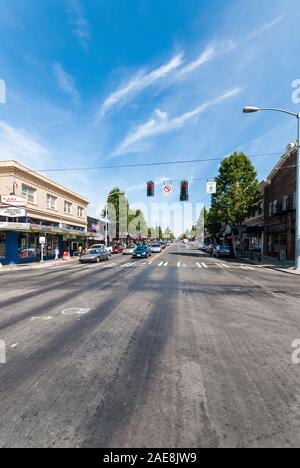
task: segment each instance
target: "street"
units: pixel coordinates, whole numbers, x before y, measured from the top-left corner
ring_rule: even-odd
[[[300,280],[298,276],[238,262],[234,259],[216,259],[177,243],[147,261],[116,255],[108,262],[89,265],[72,264],[28,271],[0,271],[1,292],[0,303],[0,339],[6,341],[7,363],[0,365],[1,410],[0,415],[0,447],[233,447],[296,447],[300,445],[300,366],[292,363],[292,342],[300,336]]]

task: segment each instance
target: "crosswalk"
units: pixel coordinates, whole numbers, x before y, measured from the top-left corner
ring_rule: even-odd
[[[116,268],[120,268],[124,270],[141,267],[150,267],[162,269],[170,268],[183,269],[193,269],[205,271],[208,270],[232,271],[236,270],[245,271],[256,271],[263,268],[260,266],[235,263],[207,262],[191,262],[177,261],[173,262],[153,259],[141,262],[139,261],[129,261],[123,264],[117,261],[113,262],[103,262],[100,264],[86,264],[82,265],[77,263],[69,266],[67,270],[88,269],[99,269],[104,270]],[[56,266],[46,269],[48,270],[61,269],[61,267]]]

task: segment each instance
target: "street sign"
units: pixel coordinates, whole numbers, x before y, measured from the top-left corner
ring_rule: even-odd
[[[27,200],[23,198],[13,195],[1,195],[1,202],[4,204],[9,205],[15,207],[23,207],[27,206]]]
[[[46,243],[46,237],[41,237],[39,238],[39,242],[41,245],[45,245]]]
[[[207,187],[206,192],[209,194],[215,194],[217,190],[217,183],[215,182],[207,182]]]
[[[26,210],[25,208],[11,207],[6,207],[4,208],[0,208],[0,216],[11,218],[19,218],[26,217]]]
[[[163,184],[163,194],[164,196],[168,196],[172,195],[173,191],[173,186],[169,184],[165,184],[164,186]]]

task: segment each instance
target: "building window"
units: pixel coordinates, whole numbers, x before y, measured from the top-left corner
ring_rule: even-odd
[[[83,208],[78,206],[77,211],[77,215],[79,218],[83,218],[84,213],[84,209]]]
[[[271,201],[269,204],[269,216],[272,216],[273,212],[273,204]]]
[[[276,199],[273,203],[272,212],[272,214],[277,214],[277,207],[278,203]]]
[[[24,259],[32,258],[36,258],[37,256],[37,238],[35,234],[27,233],[19,233],[18,238],[18,257]]]
[[[47,208],[49,209],[56,210],[57,202],[57,197],[52,196],[54,195],[47,194]]]
[[[67,214],[72,214],[72,203],[65,201],[64,204],[64,212]]]
[[[258,214],[261,215],[263,214],[263,203],[262,201],[259,203]]]
[[[288,209],[289,195],[285,195],[283,198],[283,203],[282,207],[283,211],[287,211]]]
[[[0,231],[0,259],[5,259],[6,255],[6,233],[1,233]]]
[[[31,203],[35,203],[36,197],[36,190],[33,188],[23,184],[22,187],[22,195],[27,201]]]

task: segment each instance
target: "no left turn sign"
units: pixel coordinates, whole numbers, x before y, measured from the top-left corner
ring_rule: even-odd
[[[163,187],[163,192],[164,196],[170,196],[172,194],[173,190],[173,186],[169,184],[165,184]]]

